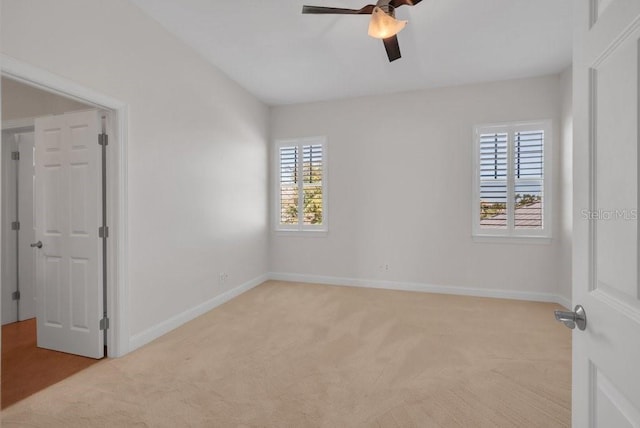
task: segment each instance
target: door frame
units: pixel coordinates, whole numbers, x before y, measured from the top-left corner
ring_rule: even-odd
[[[119,357],[129,353],[128,320],[128,230],[127,224],[128,212],[127,158],[128,150],[128,104],[83,86],[45,70],[0,53],[0,74],[30,86],[112,112],[112,124],[107,124],[110,135],[107,156],[107,219],[110,232],[107,241],[107,313],[110,321],[107,333],[107,347],[108,357]]]

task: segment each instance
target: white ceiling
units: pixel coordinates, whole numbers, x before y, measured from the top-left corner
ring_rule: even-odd
[[[131,0],[245,88],[270,105],[296,103],[453,85],[536,76],[560,72],[570,64],[572,35],[571,0],[425,0],[413,7],[403,6],[397,9],[397,18],[410,20],[407,28],[398,35],[403,58],[389,64],[382,42],[367,36],[368,15],[301,15],[302,4],[354,8],[359,8],[375,1],[341,0]]]

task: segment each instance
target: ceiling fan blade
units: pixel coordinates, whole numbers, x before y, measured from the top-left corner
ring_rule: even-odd
[[[305,14],[371,14],[375,6],[373,5],[368,5],[360,9],[353,9],[337,8],[317,6],[311,6],[303,5],[302,13]]]
[[[401,56],[400,49],[397,37],[397,35],[393,36],[385,39],[382,39],[388,56],[389,62],[392,62],[402,57]]]
[[[413,6],[419,3],[420,3],[421,0],[391,0],[389,4],[395,8],[405,5],[409,6]]]

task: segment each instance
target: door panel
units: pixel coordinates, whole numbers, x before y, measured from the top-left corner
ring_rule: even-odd
[[[627,400],[606,377],[600,372],[595,371],[593,376],[596,393],[595,400],[595,418],[597,422],[596,426],[605,427],[625,427],[634,428],[639,426],[640,418],[634,405]]]
[[[637,206],[637,117],[638,87],[637,83],[638,45],[638,33],[628,38],[612,50],[608,51],[591,70],[592,122],[595,128],[595,134],[592,140],[592,150],[595,160],[595,209],[602,217],[595,224],[596,258],[596,281],[592,288],[614,289],[628,296],[626,300],[637,301],[638,294],[637,277],[637,223],[631,219]]]
[[[85,162],[81,164],[72,164],[70,170],[72,187],[70,196],[71,198],[70,205],[71,213],[70,222],[71,232],[73,236],[85,236],[89,234],[89,221],[88,216],[91,211],[87,205],[89,187],[88,185],[90,173],[88,166]]]
[[[71,294],[70,298],[71,304],[71,328],[75,330],[89,331],[89,315],[87,311],[88,303],[88,298],[92,291],[87,288],[91,284],[90,277],[90,260],[81,258],[72,258],[70,266],[70,290]]]
[[[39,313],[38,315],[39,326],[42,323],[44,326],[62,328],[63,326],[61,304],[63,290],[60,265],[62,259],[59,257],[44,256],[44,274],[43,282],[44,292],[42,295],[43,300],[44,316],[42,320]]]
[[[640,243],[637,224],[638,205],[639,121],[640,2],[624,0],[575,0],[576,25],[574,44],[574,206],[577,211],[574,221],[574,272],[573,295],[574,303],[584,305],[587,318],[586,331],[573,330],[573,425],[577,427],[640,427],[640,308],[638,248]]]
[[[100,118],[97,111],[86,111],[36,119],[36,191],[37,221],[36,238],[44,243],[42,249],[38,250],[37,282],[38,286],[38,346],[50,349],[96,358],[103,358],[103,335],[99,327],[103,309],[102,278],[102,243],[98,236],[99,218],[101,211],[101,162],[98,135],[100,131]]]

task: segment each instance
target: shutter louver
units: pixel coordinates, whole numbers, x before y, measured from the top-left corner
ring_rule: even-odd
[[[515,205],[514,216],[514,225],[516,229],[542,229],[543,223],[544,155],[544,131],[538,131],[516,132],[514,136],[514,201]]]
[[[504,133],[480,134],[480,163],[480,227],[506,229],[508,224],[507,220],[508,174],[508,134]]]

